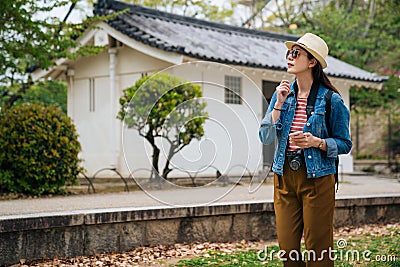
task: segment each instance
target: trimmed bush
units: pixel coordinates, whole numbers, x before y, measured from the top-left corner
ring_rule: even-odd
[[[35,104],[26,104],[19,106],[15,106],[0,112],[0,191],[13,192],[35,195],[39,195],[53,193],[63,193],[63,187],[67,184],[75,184],[77,181],[77,176],[81,169],[78,154],[81,148],[75,128],[69,117],[64,114],[61,110],[53,106],[46,107]]]

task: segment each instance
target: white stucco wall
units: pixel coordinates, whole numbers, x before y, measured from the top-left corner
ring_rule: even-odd
[[[80,142],[82,147],[81,158],[84,160],[83,165],[87,170],[94,170],[99,166],[104,166],[108,160],[109,140],[109,135],[105,134],[109,121],[103,118],[109,117],[108,112],[110,104],[108,97],[108,54],[104,52],[97,56],[78,60],[71,69],[74,69],[74,76],[69,79],[69,86],[74,89],[69,96],[68,111],[73,120],[78,132]],[[90,85],[94,80],[94,91],[93,95],[94,99],[94,112],[90,110],[91,101],[90,96]]]

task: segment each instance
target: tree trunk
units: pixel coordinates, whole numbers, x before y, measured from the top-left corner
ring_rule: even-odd
[[[351,0],[348,8],[348,13],[350,13],[354,10],[353,9],[355,3],[355,0]]]
[[[174,169],[169,168],[170,161],[169,158],[166,162],[165,166],[163,170],[163,174],[162,175],[165,180],[167,180],[167,178],[168,174]]]
[[[155,173],[155,177],[158,178],[159,176],[159,166],[158,168],[160,149],[156,146],[155,141],[155,139],[153,134],[153,130],[154,129],[150,128],[145,137],[146,139],[151,145],[153,149],[152,162],[152,169],[151,171]],[[153,177],[153,175],[150,176]]]
[[[167,178],[168,174],[174,169],[169,168],[170,163],[171,159],[175,153],[176,153],[180,150],[176,151],[174,150],[179,147],[175,145],[171,142],[171,146],[169,150],[168,158],[167,158],[163,171],[163,175],[162,173],[163,178],[167,180]]]
[[[159,159],[160,150],[157,146],[152,144],[153,151],[152,160],[152,165],[153,169],[155,172],[155,177],[159,178],[159,169],[158,165]]]
[[[23,96],[33,83],[30,77],[26,83],[24,82],[21,87],[18,91],[18,92],[11,96],[5,103],[3,108],[9,108],[13,106],[15,102],[22,98]]]
[[[369,5],[369,14],[366,25],[365,26],[365,31],[362,35],[362,36],[364,39],[367,35],[371,26],[371,25],[374,21],[375,13],[376,9],[375,0],[370,0]]]

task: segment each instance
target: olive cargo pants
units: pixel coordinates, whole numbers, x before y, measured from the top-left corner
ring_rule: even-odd
[[[335,179],[333,174],[317,178],[308,179],[306,176],[306,169],[304,165],[297,171],[292,171],[289,166],[286,159],[284,166],[284,176],[274,174],[274,206],[276,218],[276,225],[279,245],[281,250],[285,251],[284,255],[280,255],[285,267],[299,266],[316,267],[333,267],[333,217],[335,202]],[[300,250],[300,244],[303,232],[306,250],[303,254]],[[303,255],[307,258],[306,263]]]

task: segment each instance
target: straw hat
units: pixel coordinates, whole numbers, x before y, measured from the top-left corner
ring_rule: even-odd
[[[327,66],[325,59],[328,54],[328,47],[326,43],[323,39],[316,35],[311,33],[307,33],[304,35],[295,42],[289,41],[285,42],[286,45],[288,49],[292,49],[293,45],[297,45],[301,47],[305,50],[312,54],[320,63],[322,67],[322,68],[326,68]]]

